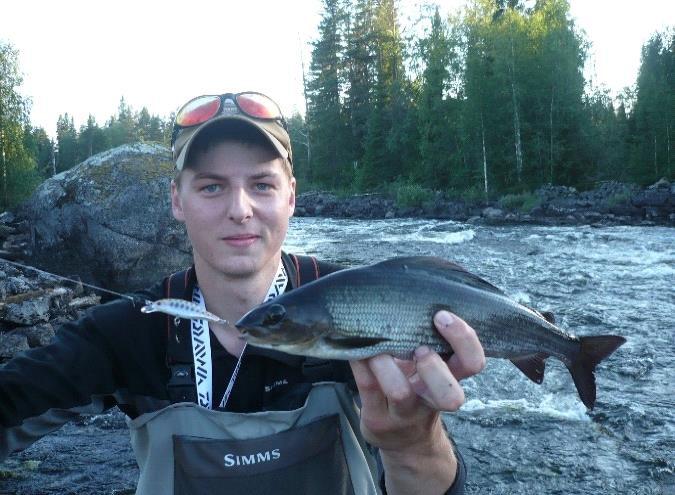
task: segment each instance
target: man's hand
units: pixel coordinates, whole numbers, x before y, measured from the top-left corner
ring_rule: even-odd
[[[387,355],[379,355],[366,360],[350,362],[362,402],[361,415],[361,429],[366,441],[379,448],[385,468],[386,484],[389,495],[400,493],[442,494],[450,487],[455,477],[457,464],[450,442],[441,422],[440,411],[455,411],[464,403],[464,393],[458,381],[480,372],[486,363],[483,350],[474,330],[461,319],[445,311],[439,311],[434,318],[434,324],[443,337],[449,342],[454,352],[447,362],[426,346],[416,349],[414,361],[402,361]]]

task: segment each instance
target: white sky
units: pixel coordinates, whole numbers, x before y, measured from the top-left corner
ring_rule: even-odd
[[[297,109],[303,113],[301,54],[307,71],[310,59],[309,41],[315,38],[322,8],[321,0],[258,0],[230,1],[119,0],[108,2],[89,0],[3,0],[0,12],[0,40],[11,43],[19,52],[19,64],[25,80],[20,94],[32,98],[32,125],[44,127],[53,137],[58,116],[67,112],[74,118],[76,128],[85,123],[90,112],[100,125],[116,113],[121,96],[136,112],[146,105],[150,113],[166,117],[190,98],[202,94],[256,90],[267,94],[278,102],[287,116]],[[593,44],[590,70],[597,74],[596,84],[604,84],[616,93],[635,82],[642,44],[656,31],[675,24],[675,2],[667,0],[571,0],[572,15]],[[439,0],[444,12],[463,4],[464,0]],[[415,12],[419,0],[399,0],[404,11]]]

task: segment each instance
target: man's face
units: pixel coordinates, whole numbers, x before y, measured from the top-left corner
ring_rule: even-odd
[[[193,249],[195,264],[215,275],[219,274],[231,278],[245,278],[266,269],[274,272],[278,266],[281,247],[287,232],[289,220],[295,209],[295,178],[289,178],[284,170],[283,161],[270,150],[265,148],[232,141],[219,143],[203,153],[197,154],[188,167],[181,172],[180,184],[172,183],[172,209],[174,217],[185,224]]]

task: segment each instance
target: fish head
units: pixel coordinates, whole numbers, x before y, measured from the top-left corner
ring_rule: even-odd
[[[328,330],[330,317],[328,313],[318,307],[300,306],[296,304],[285,304],[281,301],[272,301],[252,309],[237,322],[236,326],[247,342],[254,345],[278,350],[294,354],[302,353],[314,344]]]

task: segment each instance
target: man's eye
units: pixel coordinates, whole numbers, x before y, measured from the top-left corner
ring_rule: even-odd
[[[260,191],[267,191],[271,189],[273,187],[269,184],[265,183],[257,183],[255,186],[256,189]]]
[[[210,193],[214,193],[219,191],[220,189],[220,185],[218,184],[211,184],[204,186],[202,189],[203,192]]]

